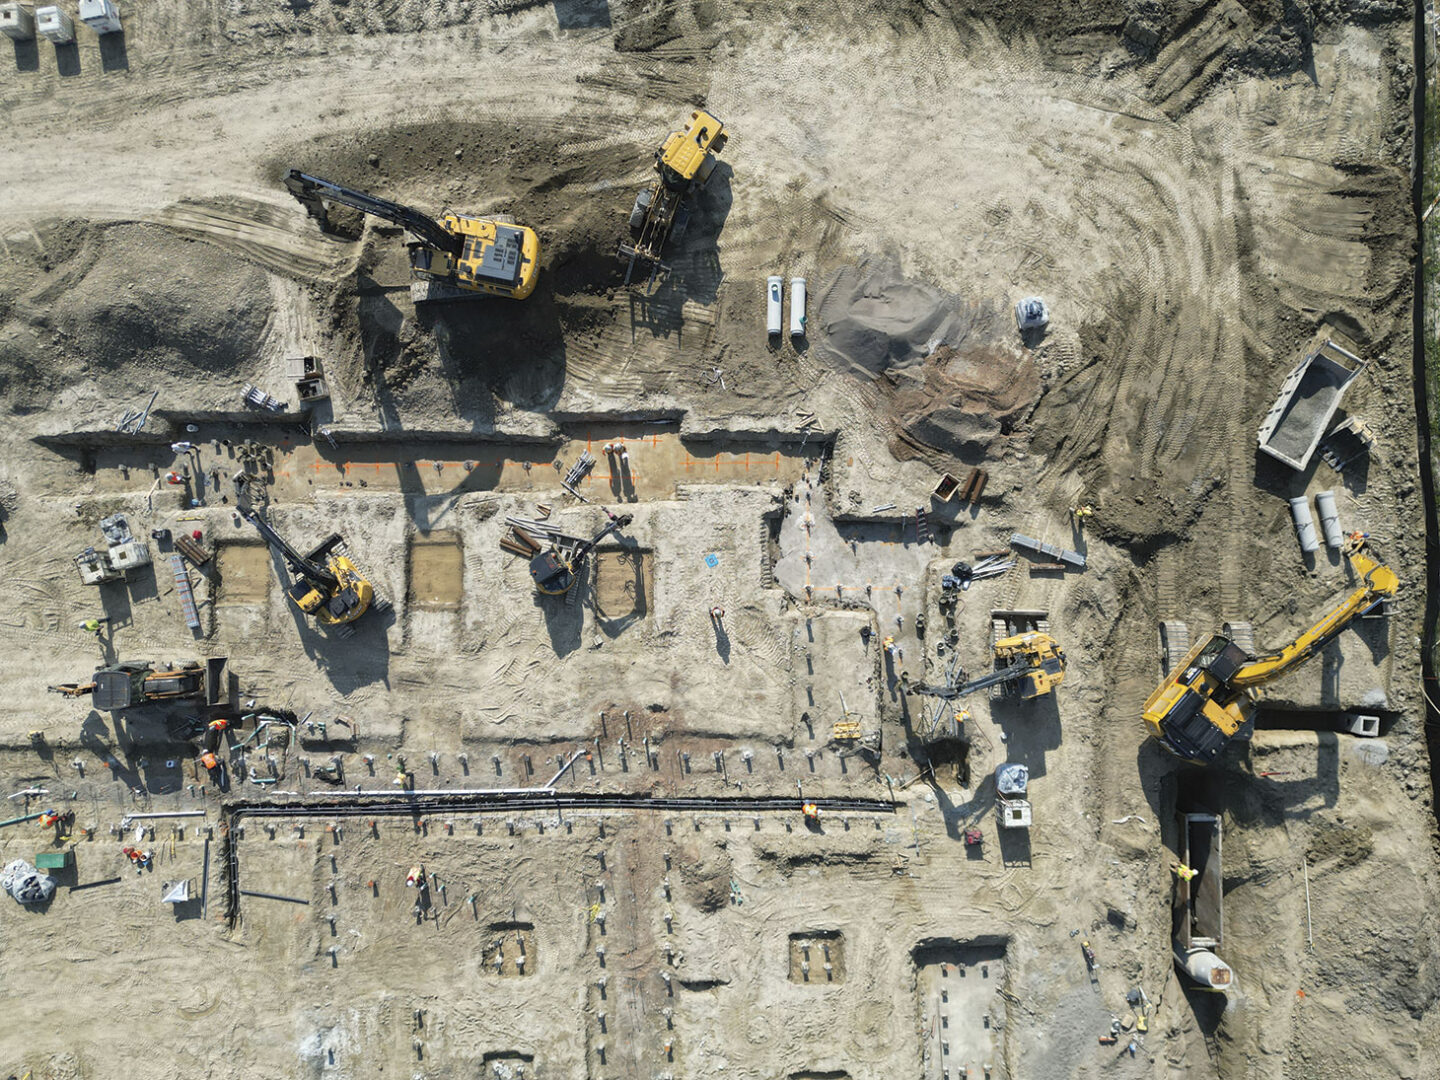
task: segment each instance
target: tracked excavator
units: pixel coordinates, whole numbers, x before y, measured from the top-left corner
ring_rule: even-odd
[[[535,231],[527,227],[449,213],[437,220],[418,210],[291,169],[283,180],[288,190],[320,224],[322,230],[329,229],[327,202],[348,206],[406,229],[414,239],[408,244],[413,277],[412,298],[418,301],[448,299],[481,293],[524,300],[535,289],[539,266],[539,240]]]
[[[620,257],[629,259],[625,282],[629,284],[638,261],[651,265],[651,283],[663,267],[661,260],[663,251],[669,240],[682,237],[690,216],[689,202],[694,192],[704,186],[716,166],[716,155],[723,149],[728,137],[722,122],[706,111],[693,111],[684,131],[672,132],[655,154],[656,181],[638,193],[630,217],[631,241],[620,245]]]
[[[530,564],[530,572],[538,590],[546,595],[560,595],[569,592],[577,580],[579,570],[589,552],[611,533],[630,524],[634,517],[628,514],[616,515],[606,509],[608,523],[588,540],[577,541],[567,537],[557,537],[549,548],[534,555]]]
[[[339,627],[343,637],[354,632],[351,625],[374,605],[378,611],[389,605],[376,599],[373,586],[362,574],[348,555],[336,553],[335,549],[344,543],[339,533],[332,534],[308,554],[302,555],[287,543],[264,518],[252,509],[244,509],[240,512],[259,532],[271,549],[281,554],[295,578],[287,589],[287,596],[301,611],[326,627]]]
[[[1066,664],[1065,654],[1053,637],[1046,633],[1031,631],[997,640],[994,645],[995,670],[957,685],[951,679],[941,685],[917,685],[910,688],[910,692],[946,699],[955,699],[985,689],[993,689],[1001,695],[1028,701],[1048,695],[1063,682]]]
[[[1166,748],[1182,758],[1204,764],[1213,762],[1251,719],[1264,686],[1307,661],[1344,630],[1351,620],[1396,594],[1399,583],[1396,573],[1366,555],[1364,535],[1355,533],[1347,540],[1345,553],[1359,583],[1353,592],[1292,642],[1276,653],[1254,658],[1224,634],[1215,634],[1193,648],[1144,703],[1143,720],[1148,729]]]

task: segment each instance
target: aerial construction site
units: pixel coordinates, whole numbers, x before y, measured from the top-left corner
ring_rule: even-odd
[[[1422,85],[1436,20],[1392,0],[856,0],[767,6],[747,0],[70,0],[55,7],[0,2],[12,62],[0,82],[0,795],[0,1076],[677,1078],[1437,1077],[1440,1051],[1431,586],[1436,571],[1420,281]]]

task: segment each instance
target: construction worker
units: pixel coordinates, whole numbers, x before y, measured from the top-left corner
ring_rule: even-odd
[[[423,890],[427,887],[427,882],[426,875],[422,866],[413,866],[407,874],[406,881],[407,887],[414,887]]]
[[[42,812],[38,820],[39,824],[41,828],[46,828],[55,825],[61,821],[64,816],[58,810],[50,809]]]
[[[221,717],[210,722],[207,726],[204,738],[204,748],[208,751],[218,750],[224,741],[224,733],[230,726],[228,719]]]
[[[80,629],[93,634],[98,638],[101,634],[103,624],[108,622],[108,618],[90,618],[80,622],[78,625]]]
[[[1185,864],[1180,862],[1176,862],[1171,864],[1171,869],[1179,880],[1187,883],[1195,877],[1198,871],[1189,867]]]
[[[716,605],[710,609],[710,616],[714,621],[718,622],[723,619],[725,612],[724,607]]]
[[[820,811],[817,805],[813,802],[806,802],[802,804],[802,814],[807,822],[819,822]]]
[[[903,658],[903,650],[897,645],[893,636],[886,636],[883,640],[884,649],[895,663],[899,663]]]

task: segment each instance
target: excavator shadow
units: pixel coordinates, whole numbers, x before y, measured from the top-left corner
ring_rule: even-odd
[[[495,398],[521,409],[546,410],[557,405],[567,377],[564,310],[547,275],[542,273],[535,292],[523,302],[494,297],[421,304],[416,307],[416,323],[433,334],[446,380],[453,388],[457,410],[476,427],[487,426],[495,418]]]
[[[1279,829],[1288,821],[1308,818],[1314,814],[1334,807],[1339,803],[1340,737],[1336,732],[1321,731],[1315,733],[1315,754],[1313,771],[1277,771],[1255,761],[1253,749],[1247,742],[1237,756],[1229,756],[1217,766],[1225,770],[1226,811],[1241,825],[1256,824]]]
[[[1032,780],[1046,775],[1046,751],[1058,748],[1063,740],[1056,695],[1052,693],[1029,701],[1001,698],[991,702],[991,717],[1001,727],[1008,750],[1006,761],[1026,765]]]

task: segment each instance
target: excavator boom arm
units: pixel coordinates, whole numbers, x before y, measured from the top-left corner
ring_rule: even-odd
[[[1254,687],[1269,682],[1309,659],[1342,631],[1351,620],[1378,600],[1396,594],[1399,582],[1395,573],[1356,550],[1350,554],[1351,564],[1361,581],[1360,586],[1312,626],[1279,652],[1258,659],[1241,667],[1230,682],[1236,688]]]
[[[309,212],[323,223],[325,219],[324,200],[339,203],[405,228],[428,246],[457,257],[462,253],[465,238],[448,230],[431,217],[413,208],[374,196],[292,169],[285,178],[286,187]]]
[[[338,579],[328,570],[307,559],[296,551],[258,514],[250,510],[246,510],[241,513],[260,533],[270,547],[280,552],[294,573],[314,583],[319,583],[329,590],[338,587]]]

